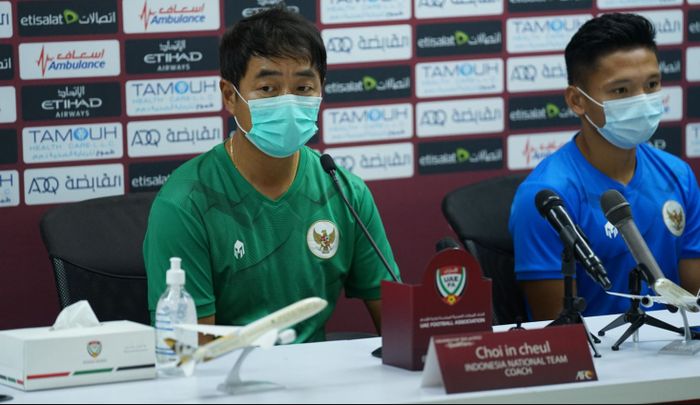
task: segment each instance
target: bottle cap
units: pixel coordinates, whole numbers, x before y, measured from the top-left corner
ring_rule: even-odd
[[[181,267],[181,258],[176,257],[172,257],[170,260],[170,269],[166,273],[166,281],[167,285],[177,285],[181,286],[185,285],[185,271]]]

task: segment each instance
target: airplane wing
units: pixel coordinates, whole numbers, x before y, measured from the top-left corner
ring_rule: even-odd
[[[235,326],[209,325],[199,324],[177,324],[174,328],[180,329],[186,331],[196,332],[217,337],[232,334],[237,332],[243,327]]]
[[[642,305],[646,307],[650,307],[654,303],[669,304],[664,298],[660,296],[640,295],[629,294],[614,292],[606,291],[607,294],[621,297],[640,300]]]

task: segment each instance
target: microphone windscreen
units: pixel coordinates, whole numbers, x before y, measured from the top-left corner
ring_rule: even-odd
[[[449,237],[445,237],[438,241],[436,245],[436,252],[439,252],[445,249],[452,249],[457,248],[459,250],[460,246],[453,238]]]
[[[535,204],[538,211],[544,218],[553,205],[563,205],[560,197],[556,193],[551,190],[547,189],[543,189],[536,194],[535,200]]]
[[[334,159],[328,154],[323,154],[320,158],[321,164],[324,171],[328,173],[337,169]]]
[[[612,189],[605,192],[601,197],[600,204],[606,218],[612,224],[617,227],[622,221],[631,218],[632,216],[630,205],[622,194],[616,190]]]

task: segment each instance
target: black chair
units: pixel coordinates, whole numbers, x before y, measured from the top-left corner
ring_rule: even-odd
[[[508,228],[511,206],[516,190],[527,174],[516,174],[503,177],[498,177],[462,187],[447,194],[442,201],[443,214],[466,248],[480,263],[485,276],[492,279],[494,314],[494,324],[505,324],[514,323],[519,319],[526,322],[527,318],[524,296],[517,283],[514,272],[514,255],[513,240]]]
[[[127,320],[150,325],[150,315],[148,310],[146,274],[142,250],[149,212],[156,193],[131,193],[123,196],[101,198],[57,206],[46,212],[40,223],[41,234],[52,264],[61,308],[81,300],[88,300],[100,321]]]

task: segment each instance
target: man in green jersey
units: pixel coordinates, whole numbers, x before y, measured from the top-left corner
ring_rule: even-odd
[[[236,119],[237,128],[226,142],[191,160],[172,173],[153,204],[144,245],[144,254],[148,277],[149,308],[153,316],[158,299],[165,288],[165,273],[171,256],[181,257],[187,277],[186,288],[195,299],[199,321],[205,324],[244,325],[301,299],[317,295],[330,303],[323,312],[296,326],[298,342],[324,340],[324,324],[331,315],[342,288],[348,296],[363,299],[379,331],[380,321],[380,282],[390,276],[321,167],[318,153],[303,145],[317,132],[316,123],[326,70],[326,52],[317,28],[304,18],[280,8],[274,8],[241,21],[225,32],[220,45],[221,89],[226,110]],[[341,186],[393,269],[398,272],[382,223],[370,192],[362,180],[340,168],[338,173]]]

